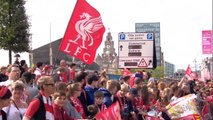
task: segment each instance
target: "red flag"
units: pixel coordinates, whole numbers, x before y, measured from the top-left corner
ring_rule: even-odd
[[[101,16],[100,15],[98,11],[94,8],[85,0],[77,0],[75,7],[70,20],[67,27],[66,31],[59,49],[67,54],[68,54],[79,59],[88,64],[92,64],[96,54],[96,51],[100,44],[101,44],[103,35],[105,31],[105,28],[102,22]]]
[[[120,111],[119,103],[117,102],[113,104],[109,107],[109,108],[104,111],[101,112],[96,115],[96,120],[121,120]]]
[[[191,69],[190,65],[188,65],[188,66],[185,73],[189,80],[196,79],[198,79],[198,77],[197,73],[193,72]]]
[[[190,65],[188,65],[188,66],[185,73],[186,75],[190,76],[193,72],[191,69]]]

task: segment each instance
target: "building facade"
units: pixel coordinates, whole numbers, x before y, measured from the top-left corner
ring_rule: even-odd
[[[155,39],[156,56],[157,62],[157,66],[161,66],[162,65],[161,54],[161,50],[160,35],[160,24],[159,22],[155,22],[153,23],[135,23],[135,32],[149,32],[154,33]]]
[[[62,39],[62,38],[55,41],[51,42],[52,52],[52,60],[56,66],[59,65],[60,61],[61,60],[63,59],[67,61],[67,64],[69,64],[73,62],[76,63],[78,69],[79,68],[80,70],[82,62],[83,61],[78,60],[77,58],[73,59],[73,57],[60,51],[59,48],[60,44],[62,40]],[[32,51],[33,60],[32,60],[34,65],[38,62],[43,62],[45,64],[50,64],[50,58],[51,60],[50,53],[50,44],[45,44],[47,45],[44,45],[40,47],[33,50]],[[85,69],[90,70],[100,70],[100,68],[98,64],[94,62],[92,63],[94,64],[88,65],[85,64]]]
[[[175,65],[166,61],[164,63],[164,77],[171,78],[175,77],[174,76],[175,70]]]

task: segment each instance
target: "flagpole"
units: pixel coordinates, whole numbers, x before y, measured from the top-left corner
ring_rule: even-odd
[[[54,64],[53,63],[53,54],[52,49],[51,36],[51,22],[50,25],[50,40],[49,47],[49,51],[50,65]]]

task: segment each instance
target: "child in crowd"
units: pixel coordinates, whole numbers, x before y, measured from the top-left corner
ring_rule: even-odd
[[[121,111],[123,111],[126,105],[126,97],[125,96],[128,91],[128,86],[126,84],[122,84],[121,87],[121,88],[117,93],[116,95],[118,99],[118,101],[120,105]]]
[[[87,108],[90,113],[90,115],[88,117],[89,120],[97,120],[95,118],[98,112],[100,112],[99,109],[100,108],[96,105],[89,105]]]
[[[55,120],[72,120],[67,114],[67,112],[63,109],[65,108],[63,108],[66,102],[66,94],[63,92],[55,92],[53,96],[54,99],[53,108]]]
[[[99,112],[103,111],[107,109],[106,105],[103,103],[104,95],[101,91],[96,91],[94,94],[95,105],[99,106],[98,107]]]
[[[126,104],[126,108],[125,106],[122,116],[124,117],[121,119],[126,120],[133,120],[137,119],[137,115],[138,111],[137,110],[133,104],[134,99],[137,95],[137,90],[133,88],[129,90],[126,94],[126,99],[127,97]]]

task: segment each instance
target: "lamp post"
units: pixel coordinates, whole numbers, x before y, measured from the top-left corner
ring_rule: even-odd
[[[85,71],[86,65],[86,64],[82,62],[81,64],[80,62],[80,67],[82,71]]]
[[[17,59],[14,61],[19,61],[19,58],[22,57],[18,54],[17,53],[14,57]]]

